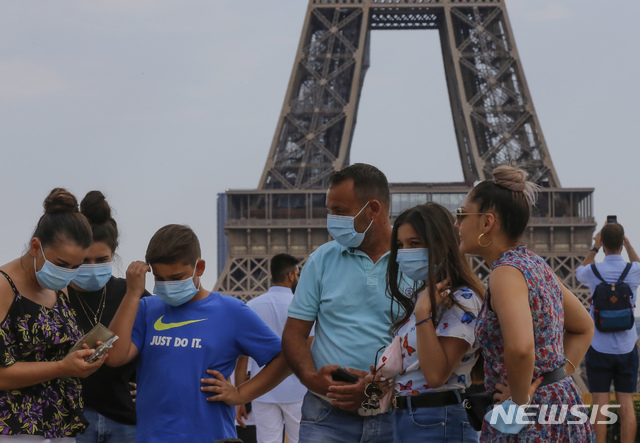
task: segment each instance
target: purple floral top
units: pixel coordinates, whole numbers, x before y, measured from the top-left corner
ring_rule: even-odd
[[[62,360],[71,348],[81,337],[72,313],[67,304],[64,293],[58,291],[56,303],[53,308],[47,308],[21,296],[10,277],[5,272],[0,271],[8,280],[15,294],[7,315],[0,324],[0,366],[8,367],[18,362],[37,362]],[[82,414],[81,385],[78,378],[57,378],[45,382],[23,388],[11,390],[0,390],[0,435],[16,435],[21,434],[38,435],[48,438],[72,437],[85,430],[87,422]]]

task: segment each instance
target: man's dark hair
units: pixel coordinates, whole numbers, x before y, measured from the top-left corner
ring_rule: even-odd
[[[618,250],[622,247],[624,240],[624,229],[621,224],[615,223],[608,223],[602,228],[601,233],[601,240],[603,245],[610,253]]]
[[[154,263],[167,264],[182,264],[195,266],[197,260],[201,258],[201,251],[199,241],[196,235],[191,228],[185,225],[169,224],[159,229],[152,237],[147,248],[145,259],[148,264],[153,265]]]
[[[283,283],[285,280],[288,273],[296,270],[295,267],[299,264],[300,260],[290,255],[285,253],[281,253],[274,256],[271,260],[271,271],[272,283]]]
[[[390,194],[389,185],[386,176],[377,168],[371,165],[360,163],[355,163],[340,170],[333,173],[329,180],[329,187],[339,184],[349,179],[353,179],[353,186],[355,195],[359,202],[363,205],[368,201],[374,199],[379,201],[385,208],[389,208],[390,200]]]

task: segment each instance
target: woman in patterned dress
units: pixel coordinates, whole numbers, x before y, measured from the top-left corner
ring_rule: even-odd
[[[522,442],[594,442],[593,429],[586,417],[578,417],[568,413],[565,420],[559,420],[562,406],[577,409],[583,408],[581,399],[571,377],[565,377],[556,382],[539,387],[544,375],[563,367],[568,375],[572,374],[589,347],[593,333],[593,322],[583,305],[558,279],[543,259],[518,243],[529,220],[531,206],[535,201],[538,186],[527,181],[525,172],[505,165],[494,169],[494,178],[480,183],[467,195],[461,208],[456,211],[460,240],[460,249],[463,253],[480,255],[492,269],[484,303],[476,325],[477,336],[484,356],[485,387],[489,391],[500,391],[494,396],[502,402],[510,397],[516,405],[534,405],[529,411],[535,424],[528,424],[517,434],[506,434],[494,429],[485,419],[481,433],[481,441]],[[550,415],[562,423],[548,425]],[[554,413],[553,405],[559,409]]]
[[[68,354],[69,350],[81,337],[70,309],[64,290],[83,262],[92,240],[91,228],[87,220],[79,211],[75,197],[64,189],[55,188],[44,201],[45,214],[39,220],[26,253],[20,257],[0,267],[0,442],[28,441],[74,442],[76,434],[84,431],[87,423],[82,414],[79,377],[86,377],[98,369],[106,356],[93,363],[84,361],[94,350],[84,349]]]
[[[401,306],[399,317],[392,326],[392,332],[402,344],[402,372],[396,377],[395,418],[394,442],[478,442],[478,432],[470,427],[462,401],[465,391],[471,384],[471,370],[479,355],[474,330],[476,319],[482,304],[483,286],[473,273],[468,262],[460,252],[452,215],[447,209],[437,203],[427,203],[407,210],[400,214],[393,227],[388,274],[388,283],[392,299]],[[402,292],[397,282],[406,276],[415,282],[413,290]]]

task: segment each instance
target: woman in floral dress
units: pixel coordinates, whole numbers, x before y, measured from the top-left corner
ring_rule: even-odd
[[[84,431],[86,423],[82,414],[79,377],[85,377],[97,370],[104,361],[105,356],[92,364],[85,361],[94,351],[84,348],[68,355],[71,348],[81,337],[70,309],[64,289],[76,274],[86,255],[92,240],[91,229],[87,220],[79,211],[75,197],[64,189],[55,188],[44,201],[45,213],[40,219],[30,242],[28,251],[20,257],[0,267],[0,442],[29,441],[74,442],[76,434]]]
[[[498,391],[495,397],[501,401],[510,398],[515,404],[525,407],[531,403],[529,420],[533,421],[516,434],[509,434],[498,431],[485,420],[481,432],[481,442],[594,442],[593,428],[587,418],[574,416],[570,413],[558,424],[549,424],[549,418],[559,418],[562,405],[586,412],[572,378],[566,377],[539,387],[545,375],[562,367],[570,376],[586,353],[593,335],[593,322],[581,303],[557,278],[543,259],[519,244],[519,240],[529,220],[531,206],[535,201],[538,186],[526,180],[526,172],[502,165],[494,170],[494,178],[480,183],[466,196],[462,207],[456,211],[462,253],[480,255],[491,267],[488,290],[476,326],[477,335],[484,358],[485,387],[489,391]],[[551,405],[557,405],[556,413]]]

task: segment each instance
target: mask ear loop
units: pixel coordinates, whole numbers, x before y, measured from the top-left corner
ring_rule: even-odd
[[[354,217],[354,219],[368,206],[369,202],[368,200],[367,202],[361,209]]]
[[[40,240],[39,239],[39,244],[41,252],[45,261],[45,264],[47,260],[43,250],[42,244]],[[34,272],[38,272],[37,267],[37,265],[36,261],[37,259],[34,255]]]
[[[196,268],[197,270],[197,265],[200,260],[201,259],[197,259],[195,264],[194,267],[194,272],[192,276],[192,281],[194,277],[195,279]],[[200,290],[201,286],[201,277],[199,277],[199,283],[197,289]]]
[[[367,202],[362,208],[354,217],[353,219],[355,220],[360,213],[368,206],[369,202],[368,200]],[[363,233],[364,234],[366,233],[371,226],[373,222],[373,218]]]

